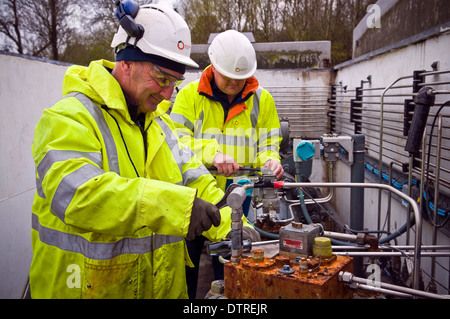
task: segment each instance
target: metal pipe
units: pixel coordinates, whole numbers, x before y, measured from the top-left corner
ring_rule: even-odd
[[[437,94],[450,94],[450,90],[434,90],[433,89],[432,94],[436,95]]]
[[[436,75],[441,74],[450,73],[450,71],[448,70],[445,70],[441,71],[432,71],[420,73],[419,76],[423,77],[421,76]]]
[[[371,279],[361,278],[357,277],[352,274],[348,272],[343,272],[341,271],[338,277],[340,281],[351,283],[355,282],[356,283],[364,284],[370,286],[377,286],[383,288],[408,294],[429,299],[450,299],[450,295],[440,295],[422,291],[417,289],[411,289],[411,288],[394,285],[382,282],[374,282],[373,285]]]
[[[383,124],[384,98],[387,91],[395,84],[400,81],[404,79],[412,78],[414,76],[405,76],[399,78],[395,80],[388,86],[384,89],[381,95],[380,104],[380,121],[379,144],[379,173],[380,171],[379,182],[381,185],[382,181],[382,172],[383,160],[382,162],[383,154],[382,156],[383,150]],[[378,197],[378,229],[380,229],[381,219],[381,190],[379,190]]]
[[[413,250],[415,246],[409,245],[381,245],[377,248],[380,250]],[[369,248],[369,246],[345,246],[333,245],[331,250],[364,250]],[[425,246],[421,246],[422,251],[427,250],[449,250],[450,252],[450,245],[423,245]]]
[[[420,191],[419,198],[419,203],[423,203],[424,184],[425,178],[424,180],[425,165],[426,145],[426,140],[427,128],[425,127],[423,132],[422,141],[422,161],[421,165],[420,182],[421,180],[419,191]],[[419,212],[420,216],[423,216],[423,209],[424,205],[421,204],[420,207]]]
[[[437,240],[437,220],[439,206],[438,208],[439,193],[440,173],[441,148],[442,128],[442,115],[440,114],[438,118],[438,134],[437,138],[436,161],[435,185],[434,200],[434,210],[433,221],[432,244],[436,246]],[[434,257],[432,260],[431,276],[434,278],[435,276],[436,265]]]
[[[414,264],[413,285],[416,289],[419,285],[420,273],[420,259],[421,249],[422,227],[422,222],[420,213],[419,208],[415,200],[393,187],[389,185],[384,184],[366,183],[318,183],[313,182],[309,183],[284,183],[283,187],[293,188],[298,187],[335,187],[350,188],[357,187],[372,188],[376,188],[382,190],[387,190],[392,192],[406,201],[410,204],[414,212],[416,229],[415,235],[414,260]],[[243,187],[254,187],[248,184]]]
[[[312,204],[320,204],[329,202],[333,197],[334,193],[334,188],[330,188],[329,190],[329,194],[325,197],[318,198],[312,199],[304,199],[304,203],[307,205]],[[327,162],[328,170],[328,178],[330,182],[333,182],[333,177],[334,171],[333,173],[334,164],[331,162]],[[285,194],[284,199],[286,203],[294,203],[294,205],[290,205],[289,207],[291,210],[291,206],[296,206],[300,205],[299,200],[292,200],[288,199]]]
[[[289,218],[284,219],[280,219],[272,220],[272,222],[277,223],[288,223],[294,220],[295,219],[294,214],[291,208],[292,205],[296,205],[297,204],[293,204],[289,206],[289,209],[288,209],[291,215],[291,217]]]
[[[279,240],[277,239],[275,240],[264,241],[256,242],[252,242],[251,245],[252,247],[265,245],[274,244],[279,244]]]
[[[414,157],[411,153],[409,156],[408,179],[408,196],[411,197],[412,191],[412,177],[413,167]],[[409,246],[410,240],[410,222],[411,210],[411,206],[408,202],[407,209],[407,223],[406,240],[406,244],[408,244]]]
[[[395,251],[389,252],[385,251],[381,252],[356,251],[354,251],[346,252],[342,251],[343,252],[333,252],[334,254],[343,256],[354,257],[374,257],[378,258],[383,257],[399,257],[403,256],[408,257],[414,256],[412,252],[403,252]],[[450,252],[444,252],[440,251],[442,252],[421,252],[421,257],[450,257]]]
[[[353,242],[357,243],[358,239],[357,235],[341,233],[328,231],[324,231],[323,234],[324,237],[347,241]]]
[[[414,297],[412,295],[399,292],[387,289],[369,285],[358,283],[354,283],[354,289],[360,290],[359,289],[377,293],[390,295],[402,298],[410,298]],[[353,288],[353,284],[352,287],[350,288]]]
[[[228,206],[232,208],[231,219],[231,262],[234,264],[240,264],[241,258],[243,251],[243,239],[242,235],[243,229],[243,224],[242,220],[243,212],[242,206],[247,196],[246,191],[244,187],[237,187],[228,195],[227,202]]]
[[[386,215],[386,219],[385,224],[387,221],[387,229],[390,230],[391,228],[391,208],[392,198],[392,194],[390,191],[388,194],[388,201]],[[392,174],[394,161],[391,161],[389,165],[389,171],[388,176],[389,180],[388,181],[388,185],[393,186],[392,183]]]
[[[351,166],[351,183],[364,183],[365,169],[365,135],[357,134],[352,136],[354,147],[353,152],[354,154],[353,158],[353,162]],[[350,209],[350,227],[353,229],[364,229],[364,188],[352,188],[350,195],[351,204]]]

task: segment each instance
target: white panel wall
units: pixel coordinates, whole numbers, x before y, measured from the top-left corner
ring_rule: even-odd
[[[438,61],[439,71],[450,70],[450,33],[448,32],[436,37],[396,50],[355,63],[345,65],[338,68],[335,81],[336,84],[340,82],[349,89],[353,89],[361,85],[361,80],[366,80],[367,76],[371,75],[372,81],[371,85],[364,86],[373,88],[386,87],[401,77],[412,75],[414,70],[424,70],[431,71],[433,62]],[[378,190],[370,189],[365,189],[364,227],[371,230],[377,229],[378,217]],[[349,223],[350,201],[350,189],[337,189],[334,205],[341,214],[340,218]],[[391,224],[389,231],[395,231],[406,222],[407,211],[399,201],[393,200]],[[350,167],[344,163],[338,161],[335,181],[350,182]],[[422,240],[424,245],[432,245],[432,227],[424,221]],[[439,282],[448,283],[448,272],[437,266],[436,277]],[[381,223],[384,224],[387,208],[387,195],[383,192],[381,208]],[[449,81],[449,74],[431,76],[426,80],[433,82]],[[438,231],[437,245],[450,245],[450,239]],[[422,258],[423,269],[429,273],[431,268],[431,258]],[[448,269],[450,265],[448,257],[436,259],[439,263]],[[436,96],[436,103],[442,103],[449,99],[450,94]],[[404,80],[400,80],[396,85],[412,84],[412,78]],[[430,85],[439,90],[449,90],[448,83],[446,86]],[[411,88],[407,88],[403,90],[395,90],[393,94],[400,92],[412,93]],[[405,244],[406,235],[398,238],[400,244]],[[415,235],[412,231],[409,244],[413,244]],[[401,151],[404,147],[403,142],[397,146]],[[446,293],[442,288],[438,286],[438,292]],[[429,276],[424,276],[425,283],[429,282]],[[380,96],[371,100],[380,102]],[[372,136],[379,133],[372,132]],[[390,116],[385,114],[385,118]]]
[[[20,57],[0,54],[0,63],[2,71],[0,77],[0,219],[0,298],[19,298],[26,283],[32,254],[31,247],[31,207],[35,191],[34,166],[31,150],[35,126],[44,108],[49,107],[62,96],[62,79],[67,66],[46,63],[38,60],[25,59]]]
[[[448,53],[450,49],[450,34],[448,33],[438,37],[429,39],[429,40],[362,61],[339,68],[336,76],[335,83],[341,83],[349,89],[353,89],[360,86],[361,80],[366,80],[367,76],[371,75],[372,79],[371,87],[375,88],[382,87],[386,87],[396,80],[405,76],[412,75],[414,70],[431,70],[431,66],[433,62],[439,61],[439,70],[450,70],[450,57]],[[339,201],[336,206],[341,208],[343,212],[348,212],[350,204],[347,194],[349,190],[338,190],[338,194],[342,193],[346,195],[338,197]],[[367,207],[368,211],[366,220],[366,224],[369,229],[376,229],[376,212],[370,212],[370,207]],[[336,181],[349,182],[350,173],[345,168],[341,167],[335,171],[337,171]],[[448,75],[441,76],[431,80],[437,81],[448,81]],[[412,80],[408,79],[405,81],[399,81],[398,85],[410,84]],[[437,96],[436,102],[441,101],[449,96]],[[372,100],[381,102],[379,97]],[[446,88],[441,86],[436,88],[442,90]],[[411,89],[405,89],[407,93],[411,93]],[[404,148],[403,144],[398,148]],[[398,93],[399,89],[394,92]]]

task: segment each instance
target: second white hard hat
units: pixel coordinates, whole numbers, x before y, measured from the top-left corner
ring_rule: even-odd
[[[194,67],[199,67],[197,63],[190,58],[191,46],[191,34],[186,22],[180,15],[170,8],[162,5],[150,4],[152,5],[145,5],[140,7],[135,20],[136,24],[140,24],[145,29],[142,38],[138,39],[129,36],[125,30],[120,26],[112,41],[111,47],[120,49],[130,45],[134,45],[139,48],[142,52],[162,57],[176,62],[182,64]]]
[[[257,67],[256,53],[251,43],[245,35],[235,30],[228,30],[217,35],[212,42],[208,50],[208,54],[212,65],[223,75],[232,79],[246,79],[254,75]]]

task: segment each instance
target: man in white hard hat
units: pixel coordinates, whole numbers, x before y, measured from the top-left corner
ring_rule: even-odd
[[[182,80],[186,65],[198,66],[190,57],[190,32],[184,20],[172,9],[156,5],[138,6],[130,1],[118,2],[117,14],[122,24],[111,43],[116,51],[116,63],[103,60],[92,62],[88,67],[72,66],[67,70],[63,84],[64,97],[51,108],[45,110],[36,128],[32,151],[36,166],[36,193],[32,210],[32,235],[33,257],[30,270],[30,284],[31,298],[188,298],[184,265],[192,265],[186,249],[185,238],[192,239],[202,234],[213,241],[221,240],[229,233],[231,221],[229,208],[218,210],[213,204],[222,199],[224,192],[216,186],[216,182],[192,151],[179,142],[172,122],[166,112],[170,105],[169,99],[175,86]]]
[[[177,95],[171,114],[171,118],[177,127],[178,134],[183,143],[191,147],[202,160],[206,166],[214,166],[217,170],[216,178],[220,187],[224,189],[233,181],[233,176],[240,168],[250,166],[254,168],[269,167],[278,180],[285,174],[280,162],[279,147],[282,138],[280,132],[280,124],[273,98],[268,91],[259,86],[258,80],[254,76],[257,66],[255,50],[246,36],[236,30],[228,30],[217,35],[212,42],[208,50],[211,65],[204,70],[199,80],[190,83],[181,89]],[[199,256],[198,252],[202,246],[202,242],[192,243],[188,243],[191,256]],[[250,197],[244,204],[244,213],[246,213],[250,204]],[[253,233],[250,229],[249,237],[253,241],[258,239],[251,237]],[[218,272],[216,280],[222,276]],[[194,257],[194,265],[198,258]]]

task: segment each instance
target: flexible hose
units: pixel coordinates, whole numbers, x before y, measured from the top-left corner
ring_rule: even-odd
[[[407,228],[407,223],[406,223],[393,233],[386,237],[381,239],[379,242],[379,244],[383,244],[388,242],[396,238],[406,232]],[[412,214],[410,218],[410,226],[413,226],[415,223],[415,216]]]
[[[267,232],[259,228],[253,224],[249,221],[246,221],[251,225],[252,225],[257,232],[262,236],[272,239],[279,239],[279,236],[280,235],[268,232]]]

